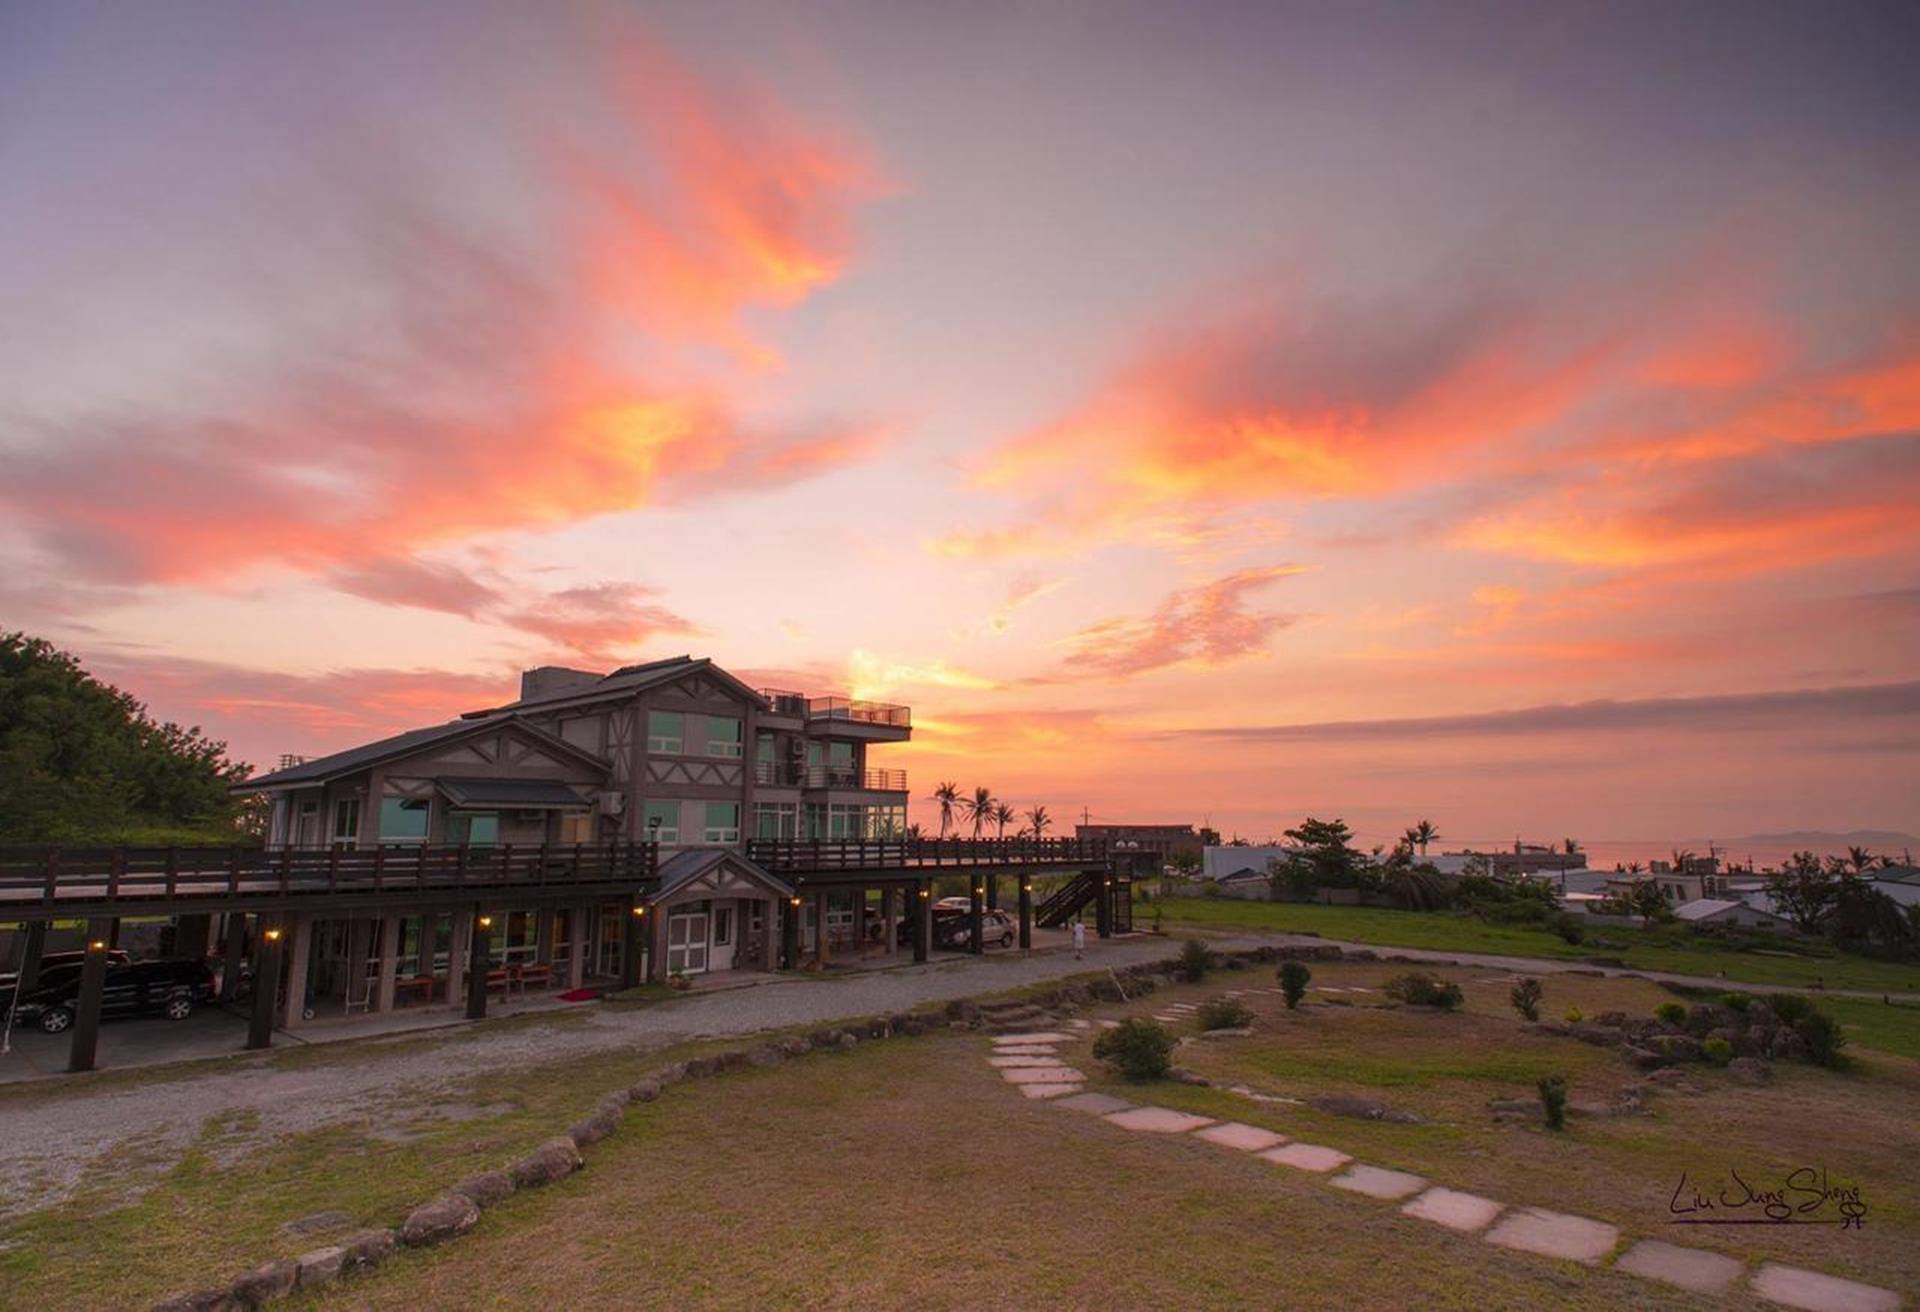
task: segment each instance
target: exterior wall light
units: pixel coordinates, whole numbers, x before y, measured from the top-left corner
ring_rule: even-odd
[[[482,914],[478,917],[476,922],[479,928],[484,929],[490,929],[492,925],[493,921],[491,916]]]
[[[790,902],[793,907],[797,908],[802,905],[802,898],[796,895],[791,898]]]
[[[930,890],[923,888],[918,891],[918,896],[922,899],[928,899],[930,896]]]
[[[1034,891],[1034,885],[1030,883],[1026,883],[1022,885],[1022,891],[1025,892],[1030,893]]]
[[[264,938],[269,942],[276,942],[282,937],[282,931],[278,928],[270,928],[264,931]]]
[[[646,914],[646,910],[644,906],[635,905],[632,909],[632,914],[637,918],[642,917]]]
[[[88,943],[88,950],[94,952],[101,952],[105,950],[107,945],[104,940],[95,939]]]
[[[973,893],[984,896],[985,890],[984,886],[976,886]]]

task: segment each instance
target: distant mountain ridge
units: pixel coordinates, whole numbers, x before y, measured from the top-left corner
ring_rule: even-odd
[[[1920,846],[1920,837],[1900,831],[1866,830],[1841,831],[1797,830],[1746,835],[1728,841],[1729,845],[1751,844],[1758,845],[1796,845],[1809,848],[1858,846],[1875,849],[1891,846]]]

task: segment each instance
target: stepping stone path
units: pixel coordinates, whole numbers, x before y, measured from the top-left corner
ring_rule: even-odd
[[[1484,1236],[1488,1242],[1501,1246],[1595,1265],[1618,1245],[1619,1233],[1615,1226],[1574,1216],[1529,1207],[1511,1211]]]
[[[989,1065],[1026,1097],[1095,1116],[1129,1131],[1173,1135],[1190,1133],[1216,1145],[1252,1153],[1269,1162],[1323,1175],[1345,1165],[1347,1171],[1328,1180],[1336,1188],[1383,1202],[1402,1202],[1398,1212],[1465,1234],[1477,1233],[1496,1246],[1597,1266],[1605,1262],[1619,1245],[1619,1230],[1608,1223],[1532,1207],[1507,1210],[1503,1202],[1440,1186],[1431,1186],[1419,1175],[1360,1163],[1331,1147],[1289,1141],[1276,1131],[1157,1106],[1137,1106],[1118,1097],[1084,1090],[1086,1076],[1057,1058],[1055,1045],[1079,1036],[1051,1032],[996,1035]],[[1751,1292],[1768,1301],[1807,1312],[1897,1312],[1901,1298],[1891,1290],[1768,1261],[1749,1278]],[[1648,1239],[1635,1243],[1612,1265],[1623,1272],[1700,1293],[1728,1295],[1746,1267],[1734,1257]],[[1194,1005],[1177,1002],[1155,1018],[1165,1021],[1190,1020]],[[1300,1101],[1235,1087],[1227,1091],[1262,1102],[1296,1104]],[[1370,989],[1319,986],[1321,992],[1374,992]],[[1076,1031],[1088,1028],[1086,1021],[1068,1021]],[[1099,1020],[1101,1028],[1116,1028],[1119,1022]],[[1280,989],[1258,989],[1251,992],[1280,995]]]
[[[1405,1215],[1430,1221],[1456,1231],[1468,1233],[1484,1229],[1502,1209],[1503,1204],[1471,1194],[1436,1186],[1403,1206],[1400,1211]]]
[[[1110,1114],[1104,1118],[1107,1122],[1129,1130],[1140,1132],[1176,1134],[1215,1124],[1211,1118],[1159,1107],[1147,1106]]]
[[[1772,1301],[1811,1312],[1892,1312],[1899,1307],[1899,1297],[1889,1290],[1776,1263],[1764,1263],[1750,1282],[1755,1292]]]
[[[1264,1129],[1235,1122],[1226,1122],[1196,1131],[1196,1137],[1223,1146],[1250,1152],[1256,1152],[1287,1142],[1286,1136]]]
[[[1352,1161],[1350,1156],[1328,1147],[1301,1143],[1292,1143],[1257,1154],[1265,1161],[1313,1172],[1327,1172]]]
[[[1742,1265],[1738,1260],[1716,1253],[1682,1247],[1655,1240],[1645,1240],[1636,1244],[1615,1263],[1617,1268],[1642,1277],[1667,1283],[1696,1292],[1714,1294],[1726,1292],[1741,1273]]]
[[[1425,1179],[1414,1174],[1356,1163],[1348,1172],[1329,1181],[1335,1187],[1385,1201],[1397,1201],[1422,1190],[1428,1184]]]

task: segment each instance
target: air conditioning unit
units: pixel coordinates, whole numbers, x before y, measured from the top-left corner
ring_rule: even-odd
[[[804,757],[807,745],[803,739],[795,737],[789,739],[789,755],[797,759]]]
[[[625,802],[625,793],[618,791],[605,791],[598,794],[597,801],[600,814],[610,816],[616,816],[623,813]]]

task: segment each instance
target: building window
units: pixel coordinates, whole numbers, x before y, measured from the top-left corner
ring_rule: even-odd
[[[765,840],[792,839],[796,837],[797,809],[795,803],[755,803],[755,838]]]
[[[680,803],[676,801],[648,801],[646,805],[643,819],[649,838],[663,845],[675,845],[679,844],[680,814]]]
[[[712,913],[712,942],[714,946],[729,946],[732,939],[733,915],[731,909],[717,906]]]
[[[499,818],[497,813],[483,812],[455,812],[450,815],[448,825],[450,842],[474,846],[489,846],[497,843],[499,836]]]
[[[423,842],[427,836],[430,804],[428,800],[394,797],[382,797],[379,826],[379,837],[382,842]]]
[[[650,711],[648,715],[648,749],[649,753],[682,754],[684,750],[684,715],[678,712]]]
[[[705,804],[704,841],[708,843],[736,843],[740,837],[739,826],[740,808],[738,803],[718,803],[710,802]]]
[[[359,831],[361,804],[359,798],[342,798],[335,801],[332,836],[335,841],[350,843],[357,841]]]
[[[741,720],[721,717],[707,717],[708,726],[706,754],[710,756],[737,759],[742,758],[743,746],[743,726]]]

